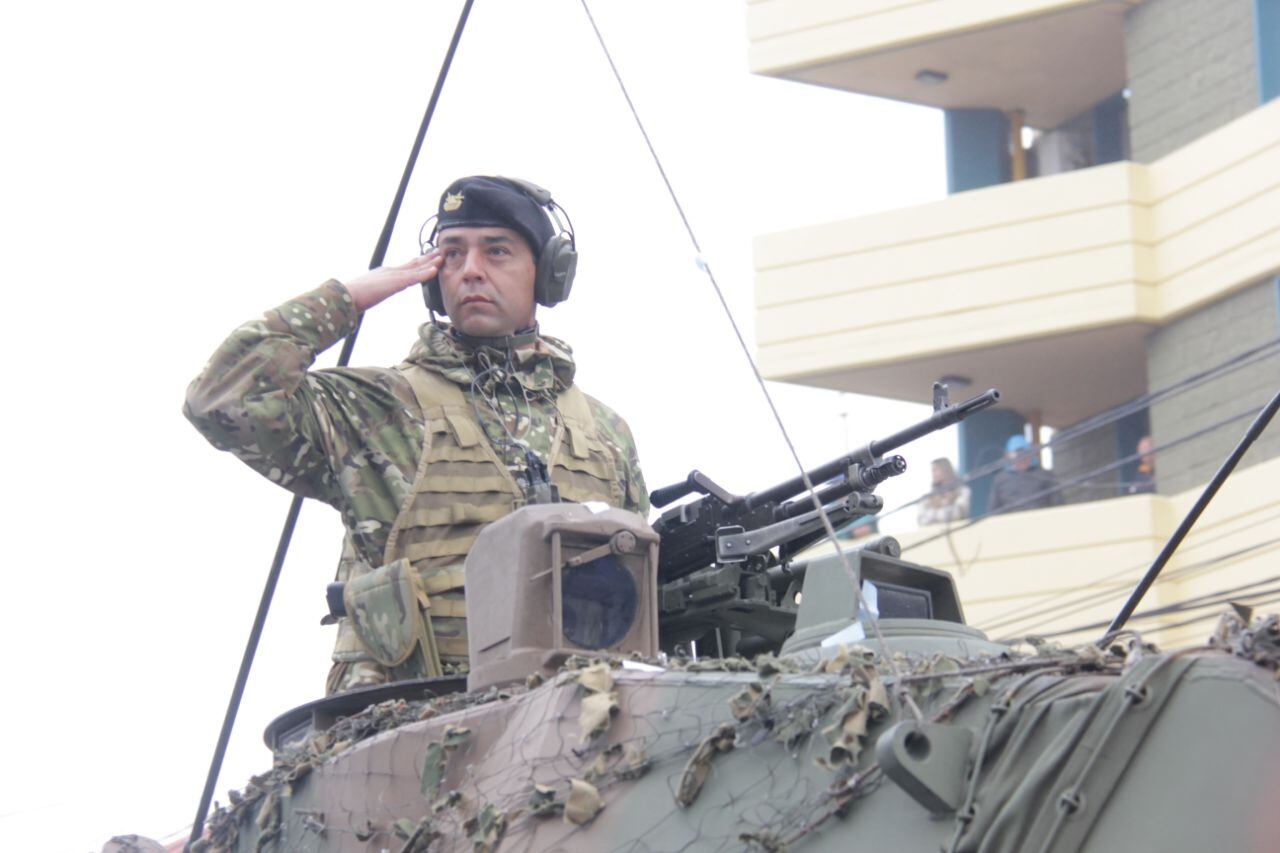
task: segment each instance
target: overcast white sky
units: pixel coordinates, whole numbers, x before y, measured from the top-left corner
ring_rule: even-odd
[[[353,276],[367,265],[461,2],[230,2],[207,4],[129,1],[26,3],[6,11],[0,33],[3,263],[8,307],[4,324],[7,582],[3,642],[10,659],[1,720],[0,833],[5,849],[96,850],[114,832],[167,836],[190,822],[289,496],[205,444],[180,415],[181,394],[218,342],[240,322],[328,278]],[[574,219],[582,259],[572,301],[541,317],[543,328],[575,345],[581,385],[626,415],[636,434],[650,488],[676,481],[696,466],[737,492],[764,487],[795,470],[604,61],[577,0],[478,0],[415,175],[388,260],[407,259],[444,183],[469,173],[525,176],[551,189]],[[928,201],[945,193],[939,112],[748,75],[742,0],[594,0],[592,7],[737,318],[752,336],[752,235]],[[218,798],[270,764],[260,731],[276,714],[322,694],[332,633],[318,626],[341,535],[335,511],[308,504],[288,559],[218,789]],[[924,416],[927,409],[774,384],[772,388],[807,466]],[[425,312],[414,289],[368,315],[354,363],[391,364],[405,355]],[[928,459],[955,450],[949,435],[910,448],[911,472],[882,491],[891,507],[926,489]]]

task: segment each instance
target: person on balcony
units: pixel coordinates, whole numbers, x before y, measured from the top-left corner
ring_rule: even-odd
[[[1062,505],[1063,498],[1055,476],[1039,466],[1038,452],[1030,450],[1030,442],[1023,435],[1012,435],[1005,443],[1005,468],[993,479],[988,508],[990,514],[1041,508]]]
[[[1138,494],[1151,493],[1155,491],[1153,442],[1151,436],[1144,436],[1137,442],[1136,453],[1140,455],[1139,464],[1133,477],[1126,486],[1125,494]]]
[[[957,476],[949,459],[944,457],[932,461],[932,490],[921,501],[918,507],[918,524],[923,525],[938,524],[964,520],[968,518],[970,511],[970,490]]]

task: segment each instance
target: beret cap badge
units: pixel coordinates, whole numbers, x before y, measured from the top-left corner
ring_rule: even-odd
[[[461,207],[464,199],[464,193],[457,193],[455,194],[448,194],[443,202],[442,209],[447,212],[455,211]]]

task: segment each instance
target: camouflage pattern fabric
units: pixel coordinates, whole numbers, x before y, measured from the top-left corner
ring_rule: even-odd
[[[354,330],[357,314],[343,285],[333,280],[238,328],[219,348],[187,392],[184,414],[211,443],[292,492],[328,503],[340,511],[358,555],[372,565],[379,565],[391,526],[410,489],[422,450],[424,426],[412,392],[400,372],[390,368],[353,368],[308,370],[318,354]],[[575,368],[569,346],[553,338],[541,335],[536,342],[513,353],[517,383],[530,392],[530,405],[512,400],[503,410],[533,416],[522,437],[545,460],[553,431],[554,404],[545,398],[572,383]],[[424,324],[407,360],[437,372],[458,384],[467,393],[487,354],[468,351],[442,325]],[[596,422],[617,463],[626,509],[647,515],[648,499],[633,438],[624,420],[601,402],[588,397]],[[477,408],[489,436],[503,432],[486,405]],[[523,456],[503,459],[512,467],[524,468]],[[500,384],[493,391],[501,398],[509,392]]]
[[[380,566],[395,518],[411,492],[427,429],[413,392],[402,371],[392,368],[309,369],[320,352],[354,331],[358,315],[344,286],[332,280],[240,327],[221,345],[187,392],[184,414],[211,443],[292,492],[330,504],[340,511],[347,533],[343,561],[364,568]],[[406,360],[456,383],[474,403],[475,414],[501,461],[518,475],[527,465],[523,444],[546,464],[557,427],[556,397],[573,382],[575,369],[569,345],[544,335],[509,354],[485,348],[467,349],[442,325],[426,323]],[[634,442],[626,423],[608,407],[587,396],[598,434],[613,458],[624,508],[646,515],[648,500]],[[342,672],[331,673],[329,691],[386,679],[363,661],[348,632],[342,631],[334,657]],[[502,440],[511,433],[520,444]]]

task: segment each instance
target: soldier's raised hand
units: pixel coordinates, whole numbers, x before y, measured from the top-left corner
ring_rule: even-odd
[[[383,266],[369,271],[344,283],[358,311],[364,311],[412,285],[434,278],[440,269],[440,252],[434,249],[399,266]]]

